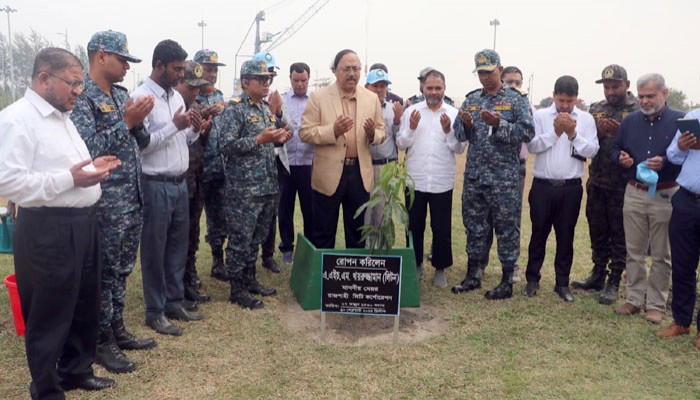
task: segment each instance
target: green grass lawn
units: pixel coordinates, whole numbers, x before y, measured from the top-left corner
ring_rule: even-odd
[[[689,337],[658,339],[653,333],[671,321],[669,314],[660,326],[650,325],[641,316],[623,317],[613,314],[613,306],[598,305],[595,293],[575,293],[575,303],[563,303],[554,292],[553,256],[555,243],[550,237],[539,294],[531,300],[520,295],[524,283],[516,284],[514,298],[504,301],[487,301],[482,294],[500,281],[500,271],[494,249],[481,290],[456,296],[448,289],[432,288],[430,267],[420,285],[422,303],[441,310],[448,323],[445,332],[421,342],[394,345],[337,345],[287,330],[281,321],[289,303],[295,302],[288,285],[289,267],[279,276],[260,270],[259,280],[278,289],[279,296],[265,299],[266,308],[250,312],[228,303],[228,287],[208,277],[211,260],[204,240],[198,263],[205,291],[215,299],[199,308],[210,317],[202,322],[183,324],[186,333],[178,338],[157,335],[158,347],[151,351],[127,353],[139,366],[134,373],[115,376],[96,366],[97,373],[117,379],[117,388],[98,393],[70,392],[68,398],[171,399],[317,399],[405,399],[443,398],[456,399],[631,399],[700,398],[700,352],[692,346],[695,328]],[[14,335],[7,295],[3,287],[0,292],[0,399],[27,399],[29,378],[24,351],[24,340]],[[453,209],[453,250],[456,264],[447,271],[450,287],[463,279],[466,270],[465,237],[461,219],[461,173],[464,163],[460,157]],[[140,335],[152,335],[145,325],[140,271],[138,267],[129,279],[128,303],[125,318],[129,328]],[[590,243],[584,211],[585,199],[577,228],[572,280],[586,276],[590,269]],[[524,201],[520,265],[525,266],[530,235],[529,209]],[[0,277],[13,272],[12,255],[0,255]]]

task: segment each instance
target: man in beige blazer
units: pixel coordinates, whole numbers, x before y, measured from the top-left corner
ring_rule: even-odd
[[[334,248],[340,205],[343,204],[343,213],[346,248],[365,247],[358,229],[363,223],[364,215],[354,219],[355,211],[367,200],[374,183],[372,161],[369,146],[382,143],[385,135],[381,105],[377,95],[358,85],[361,71],[361,61],[354,51],[345,49],[338,53],[334,60],[332,70],[336,77],[336,82],[311,94],[303,114],[299,136],[303,142],[315,145],[312,169],[313,209],[313,227],[310,239],[317,248]]]

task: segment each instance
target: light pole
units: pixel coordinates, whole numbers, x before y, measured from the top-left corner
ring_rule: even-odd
[[[12,101],[16,100],[15,99],[15,85],[14,74],[12,44],[11,30],[10,21],[10,13],[18,11],[8,6],[3,7],[5,8],[0,8],[0,11],[7,13],[8,27],[8,50],[9,54],[10,74],[10,81],[11,87],[10,85]]]
[[[204,29],[207,25],[203,19],[202,21],[198,22],[197,26],[201,27],[202,32],[201,34],[202,48],[203,51],[204,47]]]
[[[496,34],[497,26],[501,24],[500,23],[498,19],[493,19],[495,20],[492,20],[488,23],[492,26],[494,26],[494,38],[493,43],[494,41],[493,48],[494,52],[496,49]]]

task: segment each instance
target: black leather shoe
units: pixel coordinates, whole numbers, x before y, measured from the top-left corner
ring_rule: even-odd
[[[479,279],[471,276],[467,276],[459,285],[453,286],[451,290],[454,294],[458,294],[464,292],[474,290],[481,287],[481,283]]]
[[[269,270],[270,272],[275,273],[281,273],[282,271],[279,266],[274,259],[275,258],[269,257],[267,257],[262,260],[262,267]]]
[[[195,286],[185,286],[184,295],[185,299],[195,302],[202,303],[210,301],[210,297],[207,295],[199,293]]]
[[[560,298],[566,302],[573,302],[574,300],[573,296],[568,286],[554,286],[554,291],[558,294]]]
[[[165,316],[170,319],[178,320],[187,322],[203,320],[208,316],[201,314],[194,314],[181,307],[177,309],[165,312]]]
[[[77,379],[61,380],[60,385],[64,391],[68,391],[77,389],[81,389],[89,391],[97,391],[109,388],[115,386],[115,381],[109,378],[99,377],[93,375],[85,378]]]
[[[180,336],[183,334],[182,329],[177,326],[173,324],[164,316],[160,316],[155,318],[149,319],[146,320],[146,325],[158,333],[167,335]]]
[[[199,310],[198,304],[196,301],[192,301],[185,299],[182,302],[182,307],[186,310],[190,312],[195,312]]]
[[[533,297],[536,295],[539,288],[539,283],[537,282],[527,282],[527,283],[525,287],[522,292],[523,296],[528,297]]]

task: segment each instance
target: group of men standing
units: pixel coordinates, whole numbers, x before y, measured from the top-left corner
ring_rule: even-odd
[[[220,64],[216,51],[201,49],[190,62],[180,44],[168,39],[155,46],[150,77],[130,94],[118,84],[137,57],[129,53],[126,36],[116,31],[97,32],[88,43],[89,73],[70,52],[55,48],[42,49],[35,61],[31,84],[24,97],[0,113],[5,145],[0,150],[0,195],[19,205],[15,235],[15,266],[26,328],[26,345],[33,398],[64,398],[64,389],[98,390],[114,386],[114,380],[94,376],[91,365],[95,360],[111,372],[131,372],[137,367],[123,351],[155,348],[155,339],[134,337],[124,325],[126,281],[134,267],[140,244],[146,324],[157,333],[178,336],[184,331],[170,320],[198,321],[197,303],[206,301],[196,269],[200,216],[206,210],[207,240],[212,250],[212,276],[230,283],[230,302],[253,310],[264,306],[258,297],[277,294],[256,280],[256,258],[263,245],[263,267],[280,272],[273,259],[275,215],[279,212],[282,262],[292,263],[295,197],[299,196],[306,236],[319,248],[334,248],[340,206],[344,214],[346,248],[365,246],[358,229],[363,223],[378,224],[382,207],[368,210],[366,219],[353,216],[367,200],[382,167],[405,150],[407,169],[415,183],[415,200],[408,216],[421,276],[427,212],[431,210],[433,285],[447,287],[446,269],[452,265],[451,216],[456,156],[468,148],[462,196],[462,214],[467,237],[467,274],[451,291],[458,293],[479,289],[494,231],[503,279],[484,296],[491,300],[511,298],[518,268],[524,163],[528,152],[536,155],[529,201],[532,226],[523,296],[537,295],[548,235],[554,226],[557,240],[554,291],[565,301],[574,301],[569,286],[575,228],[583,192],[582,179],[585,160],[591,159],[587,207],[594,264],[589,278],[572,283],[573,288],[601,290],[600,303],[615,303],[623,271],[627,271],[627,300],[615,313],[632,316],[645,308],[647,321],[661,323],[673,270],[673,324],[657,334],[666,337],[688,334],[695,300],[695,275],[700,253],[700,143],[691,132],[676,133],[676,120],[685,115],[666,106],[668,92],[662,75],[646,74],[637,81],[638,100],[630,93],[626,70],[617,64],[604,68],[601,78],[606,99],[592,105],[590,114],[578,108],[578,82],[571,76],[561,76],[554,85],[552,106],[534,111],[521,91],[522,73],[515,67],[504,68],[496,51],[483,50],[475,54],[475,70],[483,87],[468,93],[459,110],[445,97],[446,77],[430,66],[419,73],[421,94],[406,102],[388,91],[388,69],[381,64],[374,65],[360,86],[361,62],[354,50],[340,50],[331,66],[337,81],[308,95],[309,65],[299,62],[290,65],[291,90],[282,95],[269,89],[277,73],[273,56],[265,52],[242,64],[240,78],[243,92],[226,103],[215,85]],[[653,264],[647,281],[645,256],[650,250]]]

